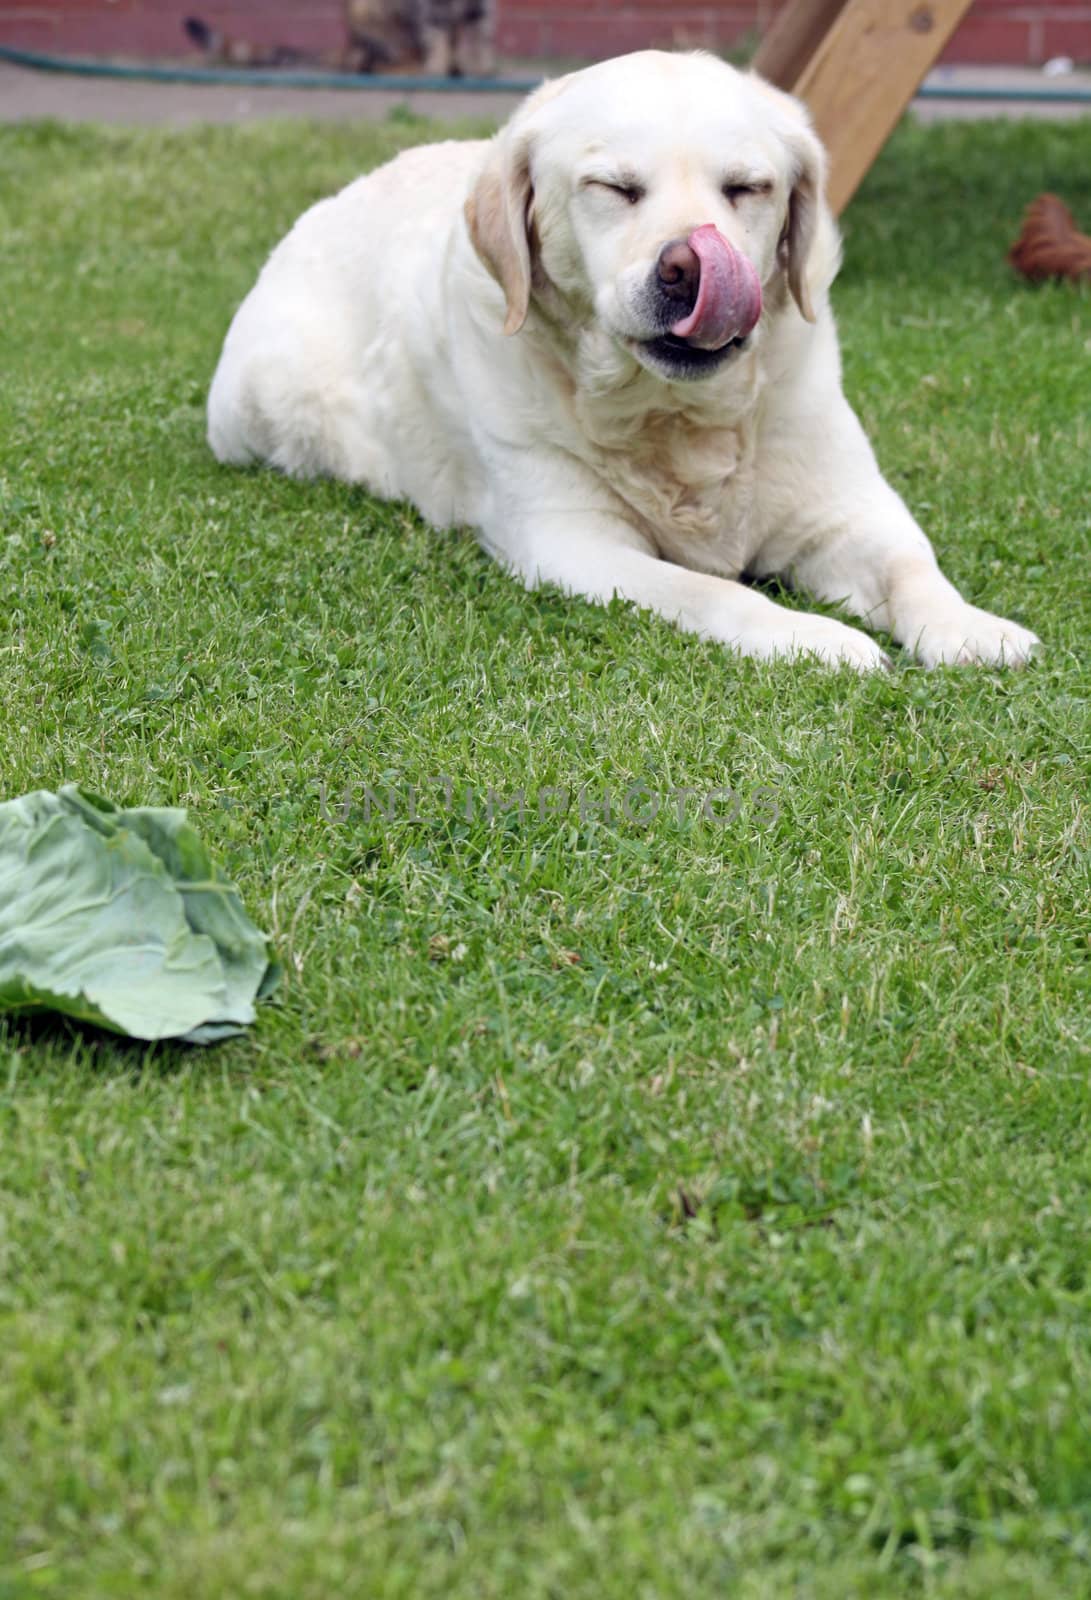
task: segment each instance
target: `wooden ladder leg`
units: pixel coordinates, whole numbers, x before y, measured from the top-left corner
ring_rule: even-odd
[[[794,0],[772,30],[754,65],[761,71],[763,60],[773,81],[806,101],[831,159],[827,196],[835,213],[843,209],[870,168],[921,83],[970,6],[973,0],[800,0]]]
[[[764,36],[752,64],[755,70],[778,87],[791,92],[827,33],[850,0],[788,0]]]

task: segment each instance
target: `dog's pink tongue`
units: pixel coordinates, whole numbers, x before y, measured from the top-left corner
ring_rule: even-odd
[[[718,349],[733,339],[747,336],[759,320],[762,308],[761,283],[752,264],[710,223],[694,229],[687,242],[700,261],[699,292],[692,310],[685,318],[671,326],[670,332],[700,348],[710,350]]]

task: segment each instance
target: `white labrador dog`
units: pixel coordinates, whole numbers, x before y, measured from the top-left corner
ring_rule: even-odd
[[[884,652],[865,634],[834,619],[785,609],[739,579],[776,574],[890,633],[925,662],[1024,663],[1038,642],[1030,631],[967,604],[940,572],[928,540],[887,482],[841,389],[838,344],[828,293],[839,262],[838,233],[823,200],[823,155],[800,103],[707,55],[638,52],[543,85],[492,142],[450,142],[411,150],[309,210],[274,251],[230,328],[208,402],[210,446],[224,463],[268,462],[293,475],[329,474],[414,503],[434,525],[471,524],[496,557],[531,586],[544,581],[597,602],[620,596],[732,648],[760,657],[805,653],[865,670],[885,664]]]

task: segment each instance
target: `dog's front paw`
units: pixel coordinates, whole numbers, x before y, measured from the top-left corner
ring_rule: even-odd
[[[889,668],[891,662],[879,645],[861,631],[829,618],[807,614],[791,614],[788,626],[772,643],[770,654],[795,656],[810,655],[833,667],[848,666],[860,672]]]
[[[1040,646],[1037,636],[1028,629],[968,604],[964,604],[948,613],[941,613],[926,623],[913,643],[913,649],[919,660],[928,667],[943,665],[991,665],[1018,667],[1026,664]]]

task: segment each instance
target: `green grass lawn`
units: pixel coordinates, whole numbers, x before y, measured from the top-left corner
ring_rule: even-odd
[[[305,204],[430,130],[405,118],[377,129],[265,126],[191,132],[0,129],[0,794],[79,780],[123,803],[182,803],[277,940],[287,979],[248,1036],[213,1049],[137,1048],[47,1022],[0,1029],[0,1598],[564,1600],[862,1600],[916,1594],[963,1600],[1067,1600],[1091,1594],[1091,1100],[1088,1089],[1088,550],[1091,531],[1091,297],[1073,288],[1020,286],[1002,259],[1028,199],[1048,186],[1091,225],[1089,125],[903,128],[847,217],[847,263],[836,292],[849,388],[881,455],[966,597],[1039,631],[1045,658],[1025,674],[896,668],[878,677],[740,660],[643,615],[520,592],[463,532],[441,535],[350,488],[221,470],[204,446],[203,398],[230,315],[267,251]],[[700,796],[728,785],[727,821],[702,819]],[[559,817],[548,786],[587,792]],[[652,821],[634,783],[671,798]],[[487,811],[488,788],[529,808]]]

